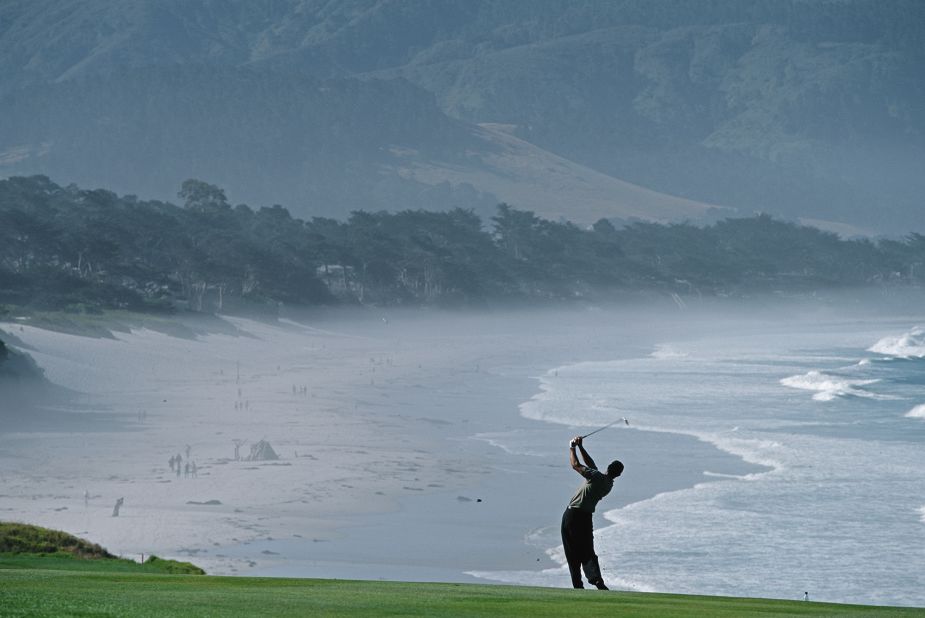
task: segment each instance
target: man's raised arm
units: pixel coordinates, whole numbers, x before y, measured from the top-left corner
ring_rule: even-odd
[[[584,476],[587,469],[596,469],[594,462],[582,445],[582,436],[576,436],[570,443],[570,463],[572,468],[577,472],[583,476]],[[576,454],[576,447],[580,450],[584,465],[580,463]]]
[[[597,470],[596,464],[584,448],[581,439],[577,440],[577,445],[583,459],[586,467]]]

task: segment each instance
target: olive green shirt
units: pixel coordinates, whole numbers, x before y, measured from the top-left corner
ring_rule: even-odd
[[[598,502],[610,492],[614,482],[611,478],[595,469],[586,468],[582,475],[587,479],[578,489],[570,501],[568,507],[591,513],[593,513]]]

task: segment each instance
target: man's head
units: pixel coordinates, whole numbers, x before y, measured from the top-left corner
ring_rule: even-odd
[[[607,475],[611,478],[616,478],[620,476],[624,470],[624,466],[622,462],[618,460],[615,460],[609,464],[607,468]]]

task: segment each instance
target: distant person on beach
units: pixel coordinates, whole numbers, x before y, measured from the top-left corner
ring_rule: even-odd
[[[118,517],[120,509],[124,502],[124,498],[120,497],[116,502],[114,506],[112,517]]]
[[[582,445],[582,437],[578,436],[571,441],[569,450],[571,467],[585,478],[585,482],[580,486],[570,501],[563,515],[561,526],[562,540],[572,582],[573,588],[584,588],[581,575],[582,567],[590,584],[602,590],[608,589],[603,580],[597,555],[594,550],[592,517],[597,503],[611,491],[615,479],[621,475],[624,467],[620,461],[615,460],[609,464],[605,473],[599,472],[593,460]],[[580,463],[576,454],[576,447],[580,452],[585,465]]]

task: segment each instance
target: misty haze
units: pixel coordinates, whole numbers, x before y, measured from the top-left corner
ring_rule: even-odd
[[[630,594],[659,616],[659,593],[860,604],[868,611],[925,607],[925,379],[925,223],[925,4],[912,0],[653,1],[461,0],[96,1],[9,0],[0,11],[0,606],[36,616],[102,612],[207,615],[324,613],[313,591],[277,607],[270,592],[244,606],[230,587],[223,607],[187,595],[170,580],[107,597],[126,572],[223,583],[221,576],[338,580],[337,616],[371,611],[358,604],[370,582],[421,582],[420,595],[374,601],[378,611],[400,614],[530,614],[531,588],[605,588],[546,598],[547,611],[614,612]],[[457,602],[433,583],[460,584]],[[685,616],[711,612],[690,599]],[[760,610],[742,604],[729,615]]]

